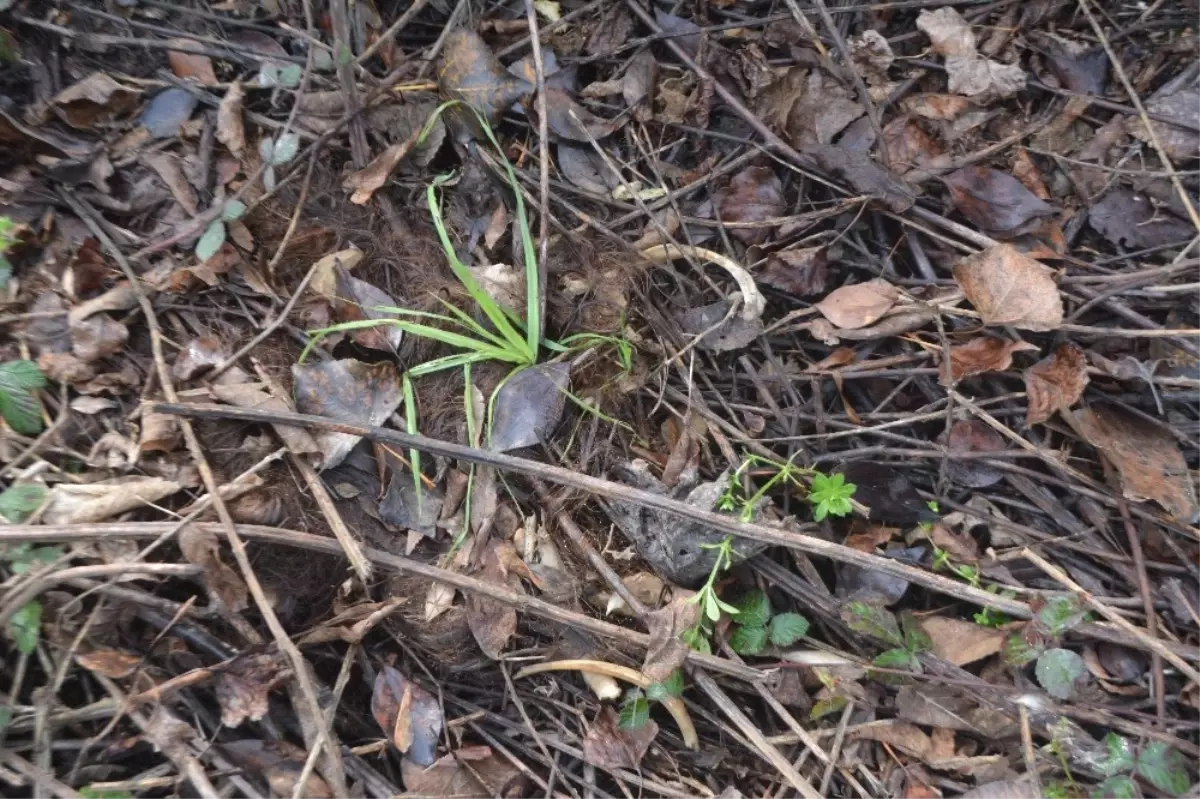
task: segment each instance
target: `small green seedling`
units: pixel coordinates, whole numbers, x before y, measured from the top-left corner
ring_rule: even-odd
[[[742,655],[758,655],[765,649],[768,642],[779,647],[791,646],[808,632],[809,622],[805,617],[796,613],[774,614],[768,597],[761,591],[752,591],[737,603],[738,613],[734,618],[734,627],[729,642],[732,649]]]
[[[778,486],[785,485],[805,494],[813,509],[813,520],[820,521],[829,516],[846,516],[852,512],[853,506],[850,500],[857,488],[853,483],[846,483],[843,474],[826,475],[818,470],[797,466],[792,459],[783,462],[750,453],[730,476],[725,489],[718,500],[718,509],[729,512],[737,512],[743,521],[751,521],[756,509],[767,493]],[[773,472],[764,484],[747,497],[742,488],[742,478],[750,468],[762,468]],[[803,478],[808,478],[809,484],[805,485]]]
[[[639,688],[633,688],[626,692],[625,699],[619,711],[619,726],[624,729],[637,729],[644,726],[650,719],[650,702],[662,702],[672,698],[681,696],[685,687],[684,673],[682,669],[675,669],[664,682],[651,683],[644,692]]]
[[[852,508],[851,499],[857,487],[845,481],[845,476],[840,473],[829,475],[815,473],[812,477],[811,489],[809,493],[809,500],[814,506],[813,517],[815,521],[821,521],[830,515],[841,517],[851,514]]]

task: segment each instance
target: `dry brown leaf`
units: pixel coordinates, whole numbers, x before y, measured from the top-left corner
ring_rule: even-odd
[[[963,114],[971,105],[971,101],[964,97],[952,94],[930,93],[921,93],[905,97],[901,102],[901,106],[906,113],[922,118],[939,121],[953,121]]]
[[[954,277],[970,302],[976,307],[985,325],[1009,325],[1032,331],[1047,331],[1057,329],[1063,322],[1063,302],[1050,269],[1007,244],[1000,244],[962,260],[953,269]]]
[[[999,652],[1008,633],[1006,631],[987,627],[963,620],[935,616],[922,619],[919,624],[932,641],[932,651],[939,657],[957,666],[969,664]]]
[[[872,740],[887,744],[909,755],[925,760],[929,758],[932,746],[930,738],[915,725],[899,722],[882,722],[861,726],[851,733],[851,738],[857,740]]]
[[[420,130],[404,141],[390,146],[372,160],[366,167],[347,176],[343,182],[343,187],[353,192],[350,199],[352,203],[360,205],[367,203],[376,191],[387,183],[394,171],[420,138]]]
[[[1028,368],[1024,374],[1027,397],[1026,426],[1046,422],[1055,412],[1068,409],[1080,399],[1089,381],[1087,373],[1087,363],[1084,351],[1075,344],[1069,342],[1061,344],[1050,356]]]
[[[977,55],[971,56],[952,56],[947,58],[945,64],[948,80],[948,88],[950,92],[970,97],[980,104],[987,104],[999,99],[1011,97],[1025,88],[1026,74],[1018,65],[1005,64]]]
[[[386,361],[370,364],[351,359],[292,365],[297,411],[330,417],[347,423],[369,426],[381,426],[400,405],[402,398],[399,373],[394,364]],[[319,431],[315,437],[323,456],[323,469],[332,468],[342,461],[362,437],[330,431]]]
[[[195,216],[198,212],[198,201],[194,190],[184,173],[180,160],[177,156],[169,153],[157,153],[145,157],[143,162],[150,166],[163,182],[181,208],[191,216]]]
[[[136,653],[110,648],[101,648],[90,652],[77,654],[74,659],[82,666],[90,671],[101,674],[111,679],[121,679],[131,676],[142,662],[143,658]]]
[[[974,55],[977,51],[976,38],[969,24],[958,11],[951,7],[943,7],[932,11],[923,9],[918,15],[916,26],[929,37],[934,52],[944,57]]]
[[[78,524],[102,521],[125,512],[145,507],[177,492],[183,487],[180,483],[155,477],[134,476],[86,484],[58,484],[51,490],[47,506],[43,513],[43,520],[48,524]]]
[[[246,720],[257,721],[263,718],[268,711],[269,692],[291,678],[291,672],[278,654],[263,653],[240,656],[218,673],[215,683],[215,692],[221,711],[221,723],[230,728],[237,727]]]
[[[642,673],[653,682],[665,682],[675,670],[682,665],[690,648],[680,640],[680,634],[696,624],[700,618],[700,607],[698,603],[689,603],[685,597],[679,597],[665,607],[649,612],[645,619],[650,638]]]
[[[426,769],[406,758],[401,760],[401,773],[407,795],[441,799],[481,796],[524,795],[511,789],[512,784],[521,777],[521,772],[507,760],[498,756],[487,746],[472,746],[459,749],[440,758]]]
[[[1005,371],[1011,366],[1013,353],[1024,351],[1036,351],[1037,347],[1025,341],[1011,341],[989,336],[980,336],[962,345],[954,346],[950,348],[949,370],[942,368],[939,382],[943,385],[949,385],[964,378],[991,371]]]
[[[336,297],[337,289],[338,269],[349,271],[355,268],[364,256],[362,251],[354,247],[327,254],[318,260],[314,267],[314,273],[309,285],[311,290],[315,295],[332,300]]]
[[[303,774],[307,755],[304,749],[282,740],[266,741],[258,739],[246,739],[225,742],[218,744],[219,749],[235,764],[248,772],[261,773],[266,779],[273,796],[291,796],[295,793],[300,778]],[[310,774],[300,795],[313,799],[331,799],[335,795],[326,781],[316,774]]]
[[[216,534],[208,528],[197,525],[186,525],[178,536],[180,550],[188,562],[202,567],[205,572],[205,579],[211,593],[232,612],[238,612],[248,607],[248,590],[239,573],[223,561],[220,556],[220,546]]]
[[[221,402],[237,407],[289,412],[295,410],[282,400],[273,396],[257,383],[229,384],[215,383],[208,388],[214,398]],[[315,466],[322,463],[322,447],[307,429],[282,425],[272,425],[275,432],[293,454],[307,460]]]
[[[518,619],[516,610],[508,605],[474,594],[467,596],[467,619],[472,633],[484,654],[497,661],[502,651],[517,630]],[[491,540],[482,558],[483,567],[478,579],[518,591],[523,591],[519,578],[509,570],[508,564],[519,560],[510,542]]]
[[[72,353],[81,360],[89,363],[109,357],[120,351],[129,338],[129,332],[125,326],[104,313],[99,313],[71,325]]]
[[[215,73],[211,59],[207,55],[170,49],[168,53],[168,60],[173,73],[178,77],[186,79],[190,78],[202,85],[209,86],[217,85],[219,81]],[[198,49],[198,44],[193,40],[185,38],[176,38],[167,40],[167,45],[183,47],[188,50]]]
[[[1135,501],[1154,500],[1174,518],[1184,523],[1195,524],[1200,517],[1195,489],[1185,460],[1177,442],[1167,430],[1119,408],[1107,405],[1099,405],[1062,414],[1076,432],[1116,466],[1121,475],[1124,497]]]
[[[965,531],[955,532],[946,523],[940,522],[933,522],[929,530],[929,538],[935,546],[946,551],[952,559],[966,563],[977,563],[979,556],[979,550],[977,542]]]
[[[815,305],[827,320],[842,329],[854,329],[866,327],[879,319],[893,307],[899,297],[899,290],[884,279],[877,278],[866,282],[844,286],[833,291],[820,302]]]
[[[970,453],[997,452],[1006,449],[1007,441],[1001,434],[981,420],[969,419],[955,420],[945,437],[939,435],[939,442],[944,443],[950,453]],[[977,459],[952,459],[946,462],[946,476],[959,484],[973,488],[981,488],[991,486],[1003,479],[1003,472]]]
[[[108,121],[131,111],[136,107],[140,92],[123,86],[105,73],[95,72],[63,90],[53,98],[53,104],[62,114],[67,123],[75,128],[88,129],[97,124]]]
[[[782,193],[782,183],[770,167],[762,166],[751,166],[734,175],[726,190],[719,193],[714,204],[723,222],[730,223],[760,222],[764,220],[781,216],[786,209]],[[757,244],[765,241],[770,232],[768,227],[754,228],[732,228],[732,235],[747,244]]]
[[[222,143],[236,156],[240,156],[245,148],[246,142],[243,115],[243,108],[245,93],[239,80],[235,80],[226,91],[218,107],[217,115],[216,134],[217,139]]]
[[[172,414],[150,413],[144,413],[142,419],[139,452],[170,452],[177,448],[179,441],[179,432],[178,417]]]
[[[870,554],[874,553],[877,547],[887,543],[899,532],[899,528],[871,524],[865,532],[851,533],[845,540],[845,545],[853,549]]]
[[[902,173],[919,166],[923,166],[944,153],[944,149],[935,141],[916,123],[905,117],[899,117],[883,128],[883,146],[892,169]]]
[[[582,745],[583,759],[591,765],[605,769],[637,769],[658,732],[658,725],[652,720],[634,729],[620,728],[618,713],[609,705],[605,704],[589,728]]]
[[[787,292],[798,295],[810,295],[824,292],[828,274],[827,247],[805,247],[777,251],[769,256],[766,268],[757,276],[761,282]]]

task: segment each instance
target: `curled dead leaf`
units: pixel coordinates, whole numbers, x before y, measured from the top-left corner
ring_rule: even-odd
[[[216,535],[209,528],[194,524],[185,526],[178,536],[180,549],[187,561],[204,569],[206,582],[212,594],[232,612],[238,612],[248,607],[248,590],[239,573],[225,563],[220,556],[220,546]]]
[[[104,72],[95,72],[58,93],[52,101],[68,124],[78,129],[87,129],[130,112],[135,108],[141,92],[125,87]]]
[[[1047,331],[1057,329],[1063,321],[1063,302],[1050,269],[1007,244],[1000,244],[962,260],[953,269],[954,277],[968,299],[976,308],[986,325],[1009,325],[1032,331]]]
[[[1025,373],[1025,382],[1027,397],[1026,426],[1046,422],[1055,411],[1066,410],[1080,399],[1088,382],[1086,355],[1078,345],[1068,342],[1062,344],[1048,357],[1031,366]]]
[[[815,305],[827,320],[842,329],[854,329],[866,327],[878,320],[894,306],[900,295],[897,288],[885,280],[878,278],[866,282],[844,286],[833,291],[820,302]]]
[[[216,130],[216,138],[222,143],[236,156],[240,156],[244,150],[246,142],[243,115],[243,108],[245,93],[240,81],[235,80],[226,91],[218,107]]]
[[[786,209],[782,192],[782,183],[770,166],[751,166],[734,175],[726,190],[718,194],[715,205],[719,210],[721,221],[728,223],[754,223],[781,216]],[[767,227],[734,227],[731,231],[732,235],[747,244],[763,243],[771,232]]]
[[[235,728],[246,720],[259,721],[265,716],[269,708],[269,693],[291,677],[291,672],[278,654],[262,653],[240,656],[218,673],[215,683],[215,692],[221,711],[221,721],[225,726]]]
[[[183,486],[177,482],[154,477],[135,476],[85,484],[60,483],[51,490],[47,506],[43,512],[43,520],[48,524],[78,524],[102,521],[125,512],[145,507],[181,490]]]
[[[399,164],[418,142],[420,135],[419,131],[404,141],[390,146],[377,156],[365,167],[347,176],[343,182],[343,187],[353,193],[350,199],[352,203],[361,205],[367,203],[378,189],[385,185]]]
[[[979,336],[964,344],[951,347],[948,370],[943,366],[939,382],[943,385],[949,385],[964,378],[991,371],[1005,371],[1011,366],[1013,353],[1024,351],[1036,351],[1037,347],[1025,341],[1011,341],[990,336]]]
[[[436,753],[444,722],[439,700],[396,669],[386,665],[376,676],[371,702],[372,714],[387,738],[412,762],[419,766],[432,766],[437,759]]]
[[[767,267],[758,275],[761,282],[787,292],[798,295],[809,295],[823,293],[828,276],[828,247],[798,247],[772,253],[768,258]]]
[[[957,666],[966,665],[1000,652],[1009,633],[1004,630],[986,627],[967,621],[951,618],[934,616],[922,619],[919,624],[932,641],[932,650],[935,655]]]
[[[637,769],[658,732],[658,725],[652,720],[636,728],[628,729],[620,727],[618,713],[607,703],[601,709],[596,719],[589,727],[582,746],[584,760],[593,766],[606,769]]]

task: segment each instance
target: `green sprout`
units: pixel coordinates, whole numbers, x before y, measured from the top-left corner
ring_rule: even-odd
[[[720,510],[738,513],[742,521],[750,521],[758,505],[769,491],[783,484],[806,494],[809,502],[813,505],[813,519],[819,522],[828,516],[846,516],[852,512],[853,506],[850,500],[857,488],[853,483],[846,483],[843,474],[826,475],[815,469],[798,466],[793,462],[794,456],[786,461],[778,461],[750,453],[730,476],[725,489],[718,499],[717,506]],[[751,467],[763,468],[774,473],[749,496],[744,496],[741,480]],[[808,486],[803,479],[808,478]]]
[[[812,479],[809,500],[814,506],[813,517],[815,521],[821,521],[829,515],[841,517],[851,514],[852,509],[851,499],[856,489],[856,484],[846,483],[844,474],[825,475],[820,473],[814,473]]]

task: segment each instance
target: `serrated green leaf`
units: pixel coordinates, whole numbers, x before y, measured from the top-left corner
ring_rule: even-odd
[[[12,571],[17,574],[24,573],[43,564],[53,563],[64,555],[61,547],[53,546],[46,546],[24,550],[18,556],[9,555]]]
[[[913,653],[903,647],[898,647],[886,651],[877,656],[872,661],[872,665],[882,668],[921,672],[920,663]]]
[[[650,719],[650,706],[648,700],[639,694],[639,695],[626,701],[619,710],[619,726],[624,729],[637,729],[643,727]]]
[[[1136,799],[1141,796],[1135,781],[1126,775],[1110,777],[1091,791],[1090,796],[1094,799]]]
[[[894,614],[881,607],[856,600],[843,608],[842,616],[851,629],[883,641],[893,646],[904,646],[904,638]]]
[[[1150,741],[1137,757],[1137,773],[1158,789],[1172,796],[1178,796],[1188,789],[1190,782],[1187,769],[1187,764],[1180,752],[1161,741]]]
[[[1054,596],[1049,599],[1046,604],[1037,614],[1037,620],[1051,636],[1059,636],[1080,623],[1086,617],[1086,612],[1074,596]]]
[[[280,135],[274,142],[273,149],[270,160],[271,165],[278,166],[286,164],[295,158],[299,148],[299,136],[293,132],[288,132]]]
[[[12,523],[21,523],[43,503],[47,494],[46,488],[40,484],[30,483],[15,485],[10,487],[0,494],[0,515]]]
[[[1103,740],[1107,750],[1105,758],[1096,764],[1097,769],[1106,776],[1110,776],[1131,771],[1134,767],[1135,763],[1133,748],[1128,740],[1122,736],[1110,731]]]
[[[699,627],[693,627],[685,630],[680,634],[681,641],[694,650],[706,654],[711,654],[712,651],[709,639]]]
[[[806,635],[809,627],[809,621],[799,613],[781,613],[772,617],[768,629],[771,643],[780,647],[791,646]]]
[[[662,684],[667,692],[668,696],[675,697],[681,696],[685,687],[685,676],[682,668],[676,668]]]
[[[748,626],[757,627],[765,627],[771,615],[771,608],[769,600],[764,592],[756,590],[745,595],[734,606],[738,612],[737,619],[738,623]]]
[[[1081,657],[1071,650],[1058,648],[1048,650],[1039,657],[1034,670],[1039,683],[1053,697],[1063,700],[1071,699],[1076,691],[1076,681],[1083,677],[1086,672],[1086,667]]]
[[[224,222],[219,219],[212,222],[198,241],[195,248],[195,253],[201,262],[206,262],[215,255],[225,241],[226,235],[226,228]]]
[[[737,653],[745,655],[755,655],[761,653],[765,647],[768,635],[765,627],[739,625],[734,631],[730,638],[730,645]]]
[[[933,641],[920,625],[917,617],[913,613],[905,611],[901,615],[901,624],[906,648],[913,653],[932,650]]]
[[[227,222],[231,222],[239,219],[244,215],[247,206],[243,201],[232,199],[226,202],[222,210],[222,219]]]
[[[1023,666],[1037,659],[1041,653],[1039,649],[1029,644],[1020,632],[1014,632],[1005,639],[1002,649],[1002,656],[1005,662],[1014,666]]]
[[[0,364],[0,414],[13,430],[24,435],[33,435],[41,431],[42,427],[41,407],[35,391],[45,386],[46,379],[35,362],[24,360],[15,360]]]
[[[19,609],[10,619],[8,627],[8,632],[20,652],[24,654],[31,654],[36,648],[40,631],[42,607],[38,601],[31,601]]]

